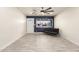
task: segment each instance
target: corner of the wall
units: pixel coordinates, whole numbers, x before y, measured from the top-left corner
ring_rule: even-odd
[[[10,45],[19,39],[26,35],[26,33],[21,36],[12,41],[8,43],[0,49],[0,53],[1,52]]]

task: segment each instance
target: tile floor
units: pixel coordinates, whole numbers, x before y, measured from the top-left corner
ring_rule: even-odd
[[[79,46],[76,45],[72,43],[67,40],[63,39],[60,37],[52,36],[44,34],[26,34],[26,35],[19,39],[15,42],[3,50],[2,52],[78,52],[79,50]]]

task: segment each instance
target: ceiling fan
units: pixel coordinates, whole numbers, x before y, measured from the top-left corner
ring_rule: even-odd
[[[50,13],[55,11],[51,8],[53,7],[49,7],[47,8],[41,7],[41,10],[38,12],[45,14],[50,14]],[[38,11],[34,9],[32,14],[34,14]]]
[[[53,7],[49,7],[46,9],[44,9],[44,7],[41,7],[42,10],[39,11],[45,13],[53,12],[55,11],[51,8]]]

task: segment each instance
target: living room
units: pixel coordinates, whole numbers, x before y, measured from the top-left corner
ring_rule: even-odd
[[[58,52],[62,51],[66,52],[67,50],[67,52],[74,51],[72,52],[77,51],[79,51],[79,42],[78,38],[79,39],[78,35],[79,35],[78,31],[79,29],[78,25],[79,19],[78,21],[79,17],[79,8],[77,7],[0,7],[0,25],[1,23],[0,28],[0,34],[1,32],[0,41],[0,51],[7,52],[7,51],[11,52],[14,51],[19,52],[17,51],[22,52],[22,51],[29,52],[27,51],[32,52],[42,52],[40,51],[47,52],[56,52],[54,51]]]

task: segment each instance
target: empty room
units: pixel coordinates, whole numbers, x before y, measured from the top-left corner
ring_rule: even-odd
[[[0,51],[3,52],[79,52],[79,7],[0,7]]]

